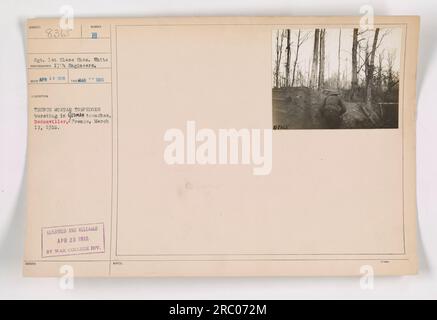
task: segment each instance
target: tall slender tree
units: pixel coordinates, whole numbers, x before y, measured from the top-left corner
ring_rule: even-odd
[[[350,98],[352,101],[355,97],[358,86],[358,63],[357,59],[358,49],[358,28],[354,28],[353,32],[352,51],[352,59],[351,80],[351,87]]]
[[[282,58],[283,44],[283,32],[278,30],[276,34],[276,52],[275,71],[275,87],[278,88],[280,87],[280,67]]]
[[[301,44],[301,29],[298,30],[296,49],[295,59],[294,61],[292,79],[291,86],[293,87],[295,82],[296,70],[297,64],[299,57],[299,52]]]
[[[337,88],[339,91],[341,86],[340,82],[341,78],[340,80],[341,74],[340,76],[341,64],[341,44],[342,30],[340,27],[339,31],[338,48],[338,60],[337,77]]]
[[[319,38],[320,42],[319,47],[320,51],[319,58],[319,71],[318,84],[318,88],[320,89],[324,86],[325,76],[325,39],[326,29],[321,29]]]
[[[290,69],[291,49],[291,42],[290,37],[291,39],[291,33],[290,29],[287,29],[286,32],[286,55],[285,74],[285,82],[286,80],[285,86],[288,87],[290,86]]]
[[[374,35],[374,37],[372,47],[368,61],[368,66],[366,74],[366,102],[369,108],[371,108],[372,104],[372,95],[374,84],[375,61],[375,57],[378,41],[380,30],[379,28],[376,28]]]
[[[312,87],[316,87],[318,82],[318,72],[319,52],[319,41],[320,29],[315,29],[314,38],[313,56],[311,73],[311,77],[310,86]]]
[[[299,57],[300,49],[304,42],[306,42],[309,38],[311,34],[311,32],[302,32],[300,28],[297,35],[296,50],[293,65],[293,70],[292,75],[291,86],[293,87],[295,83]]]

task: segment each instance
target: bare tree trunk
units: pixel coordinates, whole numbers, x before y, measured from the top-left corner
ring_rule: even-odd
[[[374,84],[373,82],[374,80],[375,60],[375,56],[378,40],[380,29],[376,28],[373,41],[372,50],[370,53],[369,62],[368,66],[366,84],[367,88],[366,93],[366,102],[369,108],[371,108],[372,104],[372,92]]]
[[[340,81],[341,63],[341,43],[342,29],[339,30],[338,53],[338,61],[337,78],[337,89],[340,90]]]
[[[382,92],[382,80],[383,64],[384,56],[383,54],[379,54],[379,62],[378,66],[377,81],[377,88],[378,92]]]
[[[358,85],[358,63],[357,59],[358,39],[358,28],[355,28],[353,31],[352,55],[352,59],[351,82],[351,88],[350,99],[352,100],[355,98]]]
[[[275,87],[278,88],[280,87],[280,67],[282,56],[283,38],[283,34],[278,29],[276,39],[276,56],[275,75]]]
[[[325,35],[326,31],[327,30],[323,29],[320,32],[320,46],[319,44],[320,50],[319,72],[318,87],[320,89],[324,86],[325,64]]]
[[[318,58],[319,50],[319,37],[320,31],[319,29],[315,29],[314,41],[313,56],[312,66],[311,75],[310,87],[314,87],[317,85],[318,71],[318,66],[319,56]]]
[[[291,53],[290,30],[291,29],[287,29],[286,32],[286,55],[285,76],[286,77],[285,82],[286,80],[285,86],[288,87],[289,87],[290,81],[290,65]]]
[[[292,78],[291,87],[293,87],[295,82],[295,77],[297,64],[299,56],[299,52],[301,44],[301,32],[300,28],[298,32],[297,43],[296,50],[296,54],[294,62]]]

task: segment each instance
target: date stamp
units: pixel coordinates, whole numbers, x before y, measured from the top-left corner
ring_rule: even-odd
[[[42,256],[43,258],[52,257],[67,256],[91,254],[105,253],[104,223],[95,223],[93,224],[71,225],[64,226],[48,227],[41,228],[41,244]]]

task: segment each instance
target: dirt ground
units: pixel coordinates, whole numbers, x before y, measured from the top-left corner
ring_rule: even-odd
[[[287,88],[273,89],[273,129],[326,129],[327,125],[321,113],[321,109],[325,95],[317,90],[304,87],[297,88]],[[344,129],[353,128],[368,128],[373,126],[361,110],[359,103],[344,101],[347,111],[343,116],[340,128]]]

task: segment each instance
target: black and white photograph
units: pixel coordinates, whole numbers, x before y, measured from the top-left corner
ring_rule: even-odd
[[[399,93],[402,40],[402,30],[398,28],[383,28],[375,27],[374,29],[366,28],[336,28],[290,29],[274,30],[272,36],[272,94],[273,130],[302,129],[395,129],[399,127]]]

